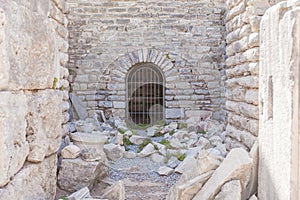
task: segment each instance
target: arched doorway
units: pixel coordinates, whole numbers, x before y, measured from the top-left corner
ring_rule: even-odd
[[[129,123],[135,124],[152,125],[164,119],[165,105],[165,80],[163,75],[160,69],[155,65],[151,63],[144,63],[133,66],[129,71],[126,78],[126,116]]]

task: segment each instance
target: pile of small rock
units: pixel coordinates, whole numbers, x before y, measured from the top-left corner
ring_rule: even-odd
[[[226,137],[225,126],[217,121],[208,118],[201,121],[190,119],[185,123],[172,122],[167,125],[156,125],[140,130],[128,128],[125,122],[116,117],[100,123],[95,119],[88,119],[84,121],[78,121],[73,124],[73,133],[71,133],[71,140],[79,146],[72,144],[65,147],[61,152],[62,158],[58,179],[58,184],[61,189],[73,192],[87,185],[91,189],[96,180],[102,180],[105,184],[105,179],[109,177],[108,172],[108,161],[113,162],[117,161],[123,158],[129,159],[149,157],[156,163],[163,165],[156,172],[162,176],[167,176],[173,173],[177,173],[182,174],[181,178],[172,188],[167,196],[167,200],[186,199],[244,199],[248,198],[255,193],[255,189],[256,163],[255,162],[257,150],[253,150],[252,157],[244,150],[240,148],[232,150],[228,153],[225,142]],[[102,143],[100,148],[94,148],[92,143],[97,138],[102,138]],[[94,137],[94,139],[83,139],[86,145],[83,145],[79,142],[78,135],[85,138]]]

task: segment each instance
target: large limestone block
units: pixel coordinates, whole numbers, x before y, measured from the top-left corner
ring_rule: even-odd
[[[53,83],[55,78],[59,78],[59,64],[58,49],[55,40],[55,31],[48,18],[23,6],[19,5],[15,1],[0,0],[0,81],[0,89],[10,89],[14,90],[23,89],[38,89],[53,88]]]
[[[240,180],[242,186],[242,190],[244,190],[249,180],[250,175],[251,171],[252,160],[249,155],[244,149],[240,148],[232,149],[227,156],[221,164],[216,170],[212,176],[206,183],[193,199],[196,200],[201,199],[205,199],[209,200],[213,199],[220,190],[223,184],[231,180],[236,179]]]
[[[74,192],[82,188],[87,186],[91,189],[96,181],[103,178],[108,177],[108,166],[103,161],[87,162],[79,158],[75,159],[63,159],[59,170],[58,179],[58,184],[61,189],[66,191],[73,192]]]
[[[54,200],[56,192],[56,183],[57,161],[57,155],[52,155],[44,160],[40,163],[36,164],[27,164],[20,170],[18,174],[16,174],[11,182],[3,188],[0,189],[0,199],[19,199],[26,200],[41,199]]]
[[[169,192],[166,199],[169,200],[189,200],[193,198],[202,187],[206,181],[210,178],[213,173],[213,171],[209,171],[207,172],[202,174],[198,176],[192,178],[184,183],[180,184],[180,183],[173,186]]]
[[[123,181],[119,181],[117,182],[111,186],[106,189],[105,190],[103,195],[102,196],[103,199],[108,199],[121,200],[125,200],[125,189]]]
[[[260,35],[261,41],[260,68],[260,104],[259,145],[258,198],[262,200],[273,199],[281,200],[288,199],[299,199],[299,99],[299,90],[300,36],[300,8],[299,1],[293,1],[282,2],[270,8],[263,17],[261,23],[261,31]]]
[[[241,185],[239,180],[232,180],[234,181],[230,181],[223,185],[221,190],[214,200],[240,200],[242,199],[241,194],[242,190]]]
[[[27,99],[25,95],[21,92],[20,93],[0,92],[0,152],[0,187],[1,187],[8,183],[11,177],[19,171],[23,165],[29,152],[29,146],[26,140],[26,122],[25,117],[27,110]]]
[[[60,145],[61,139],[61,128],[62,114],[60,105],[62,101],[62,96],[60,91],[48,90],[41,90],[43,91],[33,92],[27,94],[28,102],[28,113],[26,117],[27,123],[27,140],[30,145],[30,152],[27,159],[32,162],[38,162],[43,161],[44,157],[52,154],[58,151]]]

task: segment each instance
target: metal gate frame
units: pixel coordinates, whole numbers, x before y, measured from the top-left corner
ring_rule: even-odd
[[[152,112],[148,111],[145,111],[144,102],[143,103],[143,108],[141,113],[135,113],[143,115],[143,122],[144,120],[144,116],[149,114],[153,114],[157,116],[161,116],[161,120],[165,120],[165,78],[163,73],[161,69],[156,65],[152,63],[139,63],[141,64],[134,65],[128,72],[126,76],[126,121],[131,125],[138,125],[132,119],[130,111],[134,108],[132,106],[130,110],[130,100],[135,100],[139,97],[135,93],[144,86],[148,84],[154,84],[161,85],[162,89],[162,94],[158,98],[162,99],[162,104],[158,104],[162,106],[162,110],[159,115],[158,115],[156,111]],[[144,97],[142,96],[138,98],[145,100],[147,105],[148,105],[151,99],[153,102],[153,98],[157,97],[154,95],[152,98],[148,96]],[[153,125],[159,121],[153,121],[150,116],[150,123],[141,123],[145,125]],[[148,94],[149,90],[148,92],[146,88],[146,94]],[[132,99],[132,95],[136,95],[133,97]],[[155,103],[151,106],[156,105]],[[154,92],[156,91],[154,88]],[[137,106],[135,103],[135,107]]]

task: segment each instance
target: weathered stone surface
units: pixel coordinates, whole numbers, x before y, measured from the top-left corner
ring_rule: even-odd
[[[207,172],[202,174],[198,176],[192,178],[183,183],[178,183],[172,187],[166,199],[169,200],[187,200],[192,199],[195,195],[202,187],[205,182],[210,178],[213,173],[213,171],[209,171]]]
[[[104,193],[101,198],[109,199],[120,200],[125,200],[125,190],[123,181],[120,181],[116,182],[116,183],[105,190]]]
[[[139,145],[143,143],[143,141],[147,138],[145,137],[136,135],[132,135],[130,138],[130,142],[132,142],[134,144]]]
[[[144,147],[142,151],[139,153],[138,154],[139,157],[145,157],[150,155],[156,152],[156,151],[153,144],[149,143],[148,145]]]
[[[161,166],[163,167],[160,167],[157,171],[158,174],[163,176],[167,176],[171,174],[172,172],[173,174],[174,169],[166,166]]]
[[[62,149],[61,156],[66,159],[74,159],[78,157],[79,157],[80,153],[80,148],[75,145],[69,145],[67,146]]]
[[[82,149],[80,153],[81,155],[81,159],[88,162],[92,162],[102,160],[106,160],[106,157],[104,153],[98,151],[94,148],[88,148],[86,149]]]
[[[31,162],[41,162],[44,158],[44,157],[52,154],[58,151],[60,145],[61,139],[61,132],[62,112],[60,106],[62,99],[60,91],[46,90],[36,92],[27,94],[28,102],[28,112],[30,112],[26,115],[27,125],[26,132],[28,142],[30,146],[30,151],[27,160]]]
[[[83,188],[73,193],[66,198],[69,200],[79,200],[84,199],[91,198],[90,192],[88,188],[89,187],[83,187]]]
[[[30,164],[26,165],[16,174],[11,182],[3,188],[0,189],[0,195],[1,199],[24,199],[28,200],[33,199],[54,199],[56,191],[56,182],[57,160],[57,155],[52,155],[44,160],[40,163],[34,164]]]
[[[118,145],[112,144],[111,143],[109,144],[104,145],[104,151],[108,159],[112,160],[113,161],[114,161],[118,160],[123,157],[123,152],[122,148]]]
[[[226,183],[222,186],[221,190],[215,198],[215,200],[240,200],[242,199],[241,195],[242,189],[241,184],[239,180],[234,180]]]
[[[59,61],[57,56],[58,54],[58,48],[54,42],[56,38],[54,29],[47,17],[31,11],[29,9],[17,4],[13,1],[2,1],[1,2],[1,18],[2,24],[0,27],[0,33],[4,39],[1,43],[0,47],[1,57],[0,62],[1,80],[0,89],[10,89],[14,90],[23,89],[38,89],[53,88],[53,83],[55,78],[59,79]],[[33,30],[32,24],[40,28]]]
[[[86,119],[88,117],[88,113],[86,109],[86,107],[82,102],[76,95],[76,94],[71,93],[69,94],[70,98],[70,99],[72,103],[72,107],[73,109],[76,113],[79,119],[82,120]]]
[[[165,161],[165,157],[159,154],[159,153],[155,153],[151,155],[151,158],[153,162],[159,163],[163,163]]]
[[[103,160],[102,160],[98,162],[86,162],[79,158],[75,159],[63,159],[60,166],[58,176],[58,186],[63,190],[71,192],[75,192],[83,187],[87,187],[92,188],[95,181],[108,177],[108,167],[104,162]]]
[[[13,94],[8,92],[0,92],[0,128],[1,132],[0,137],[0,146],[1,150],[0,159],[0,187],[4,186],[9,182],[11,177],[19,171],[23,165],[27,156],[29,152],[29,146],[26,140],[26,125],[25,116],[27,112],[27,100],[26,96],[22,92]]]
[[[135,152],[131,151],[124,151],[123,154],[124,159],[125,158],[132,159],[136,157],[137,155]]]
[[[189,170],[193,169],[194,165],[195,167],[197,163],[197,160],[192,156],[190,156],[186,158],[176,167],[175,172],[183,174],[181,173],[183,173]]]
[[[299,186],[294,185],[299,179],[298,170],[299,172],[299,158],[299,143],[297,142],[299,137],[299,120],[299,63],[300,53],[299,49],[300,29],[300,9],[299,1],[286,1],[278,4],[267,10],[261,21],[261,31],[260,35],[261,41],[260,68],[260,102],[261,108],[260,112],[259,141],[259,165],[258,198],[262,200],[272,199],[276,199],[280,200],[287,199],[299,198]],[[278,52],[273,50],[278,48]]]
[[[243,191],[245,189],[250,177],[251,170],[252,160],[246,151],[240,148],[237,148],[230,151],[227,156],[221,164],[215,171],[212,176],[197,194],[193,199],[213,199],[219,191],[223,184],[230,180],[235,179],[240,180]]]

